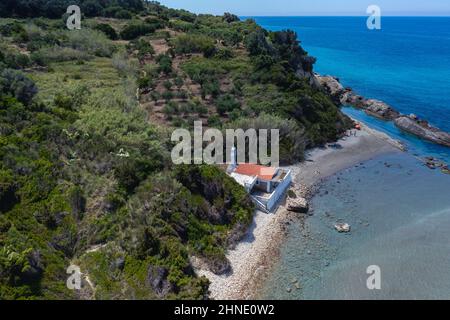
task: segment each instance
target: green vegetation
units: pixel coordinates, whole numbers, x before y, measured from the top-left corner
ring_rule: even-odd
[[[196,15],[183,10],[169,9],[155,2],[145,3],[139,0],[69,1],[80,4],[86,17],[81,30],[67,31],[63,19],[68,0],[1,1],[0,12],[7,17],[0,25],[0,299],[177,299],[207,299],[208,280],[195,274],[190,258],[194,256],[203,260],[210,270],[219,274],[228,271],[229,265],[225,255],[226,250],[243,236],[251,221],[254,207],[244,189],[218,167],[205,165],[174,166],[170,159],[172,126],[191,128],[194,121],[200,119],[211,128],[280,129],[282,162],[291,163],[302,160],[304,149],[335,139],[348,125],[348,120],[321,90],[312,84],[311,72],[315,60],[304,51],[292,31],[266,32],[252,20],[242,21],[232,13],[222,16]],[[66,268],[71,264],[77,264],[89,278],[81,292],[68,290]]]
[[[141,22],[132,22],[134,23],[128,25],[121,31],[120,35],[122,39],[129,40],[135,39],[139,37],[147,34],[152,33],[156,30],[156,27],[153,25]]]
[[[215,51],[215,42],[213,38],[207,36],[199,35],[194,34],[194,35],[183,34],[175,38],[172,43],[173,47],[174,47],[175,53],[179,54],[196,53],[203,53],[204,57],[209,57],[213,55]]]
[[[85,15],[90,17],[101,16],[105,16],[119,18],[123,18],[124,14],[130,17],[132,13],[136,13],[143,10],[144,6],[142,0],[104,0],[100,1],[88,0],[53,0],[49,1],[41,0],[3,0],[0,5],[0,12],[2,17],[36,17],[59,18],[65,13],[66,9],[69,5],[79,5],[82,11]]]
[[[118,35],[114,28],[112,28],[109,24],[103,23],[101,23],[97,25],[93,28],[104,33],[108,38],[112,40],[116,40],[118,39]]]

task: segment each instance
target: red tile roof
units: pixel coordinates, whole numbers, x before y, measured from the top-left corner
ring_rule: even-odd
[[[237,167],[234,172],[240,174],[250,176],[256,176],[264,180],[271,180],[274,176],[276,172],[277,169],[273,167],[268,167],[260,165],[254,164],[242,163],[237,165]]]

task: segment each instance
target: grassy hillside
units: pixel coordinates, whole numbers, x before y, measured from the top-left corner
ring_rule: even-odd
[[[229,269],[225,249],[239,240],[252,220],[253,206],[245,191],[216,166],[173,166],[170,159],[170,133],[174,127],[191,128],[195,120],[201,120],[205,127],[230,128],[280,128],[281,156],[284,163],[302,160],[304,149],[335,139],[350,123],[309,77],[314,61],[300,46],[293,31],[267,32],[251,21],[241,21],[231,13],[223,16],[197,15],[181,10],[175,10],[153,3],[106,1],[102,7],[86,11],[81,30],[67,31],[61,12],[55,5],[64,1],[28,1],[28,6],[38,3],[40,10],[30,10],[25,1],[3,2],[0,26],[0,299],[55,299],[74,298],[114,299],[207,298],[208,279],[195,277],[190,261],[191,256],[199,257],[213,272],[222,273]],[[66,268],[71,264],[79,265],[86,278],[82,292],[68,290]],[[89,8],[89,1],[80,1],[83,9]]]

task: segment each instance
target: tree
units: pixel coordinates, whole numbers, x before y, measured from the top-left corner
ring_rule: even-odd
[[[306,53],[300,45],[300,43],[297,38],[297,34],[291,30],[283,30],[281,31],[274,32],[270,34],[272,42],[276,48],[281,59],[289,62],[290,67],[294,70],[296,70],[302,62],[303,57],[306,56]]]
[[[275,50],[271,44],[267,41],[265,33],[261,30],[260,30],[253,32],[247,36],[245,40],[245,44],[250,54],[254,56],[259,55],[266,54],[271,56],[275,54]]]
[[[103,10],[103,7],[97,2],[99,1],[92,0],[88,0],[83,2],[81,8],[81,12],[87,16],[87,17],[91,17],[100,16]]]
[[[45,2],[44,6],[40,8],[43,15],[49,18],[61,18],[62,15],[66,13],[67,7],[72,3],[68,0],[51,0]]]
[[[165,54],[162,54],[157,56],[156,61],[159,63],[158,72],[162,72],[166,74],[170,74],[172,71],[172,60],[169,55]]]
[[[142,39],[139,39],[137,43],[136,44],[136,48],[138,51],[138,57],[141,61],[145,56],[149,55],[152,56],[155,52],[154,48],[152,46],[149,42]]]

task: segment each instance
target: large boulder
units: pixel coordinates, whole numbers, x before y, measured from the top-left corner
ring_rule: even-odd
[[[299,197],[295,198],[292,198],[288,200],[287,210],[289,211],[306,214],[309,210],[309,205],[306,199]]]

